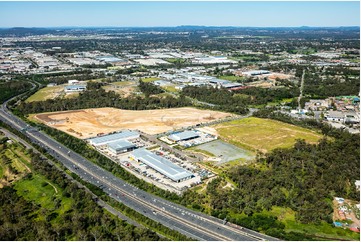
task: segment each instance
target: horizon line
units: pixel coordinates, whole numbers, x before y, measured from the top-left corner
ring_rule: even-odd
[[[221,25],[219,26],[215,25],[178,25],[174,26],[26,26],[28,27],[22,26],[16,26],[6,27],[0,26],[1,29],[22,28],[168,28],[189,27],[207,27],[205,28],[214,27],[219,27],[246,28],[302,28],[306,27],[311,28],[329,28],[350,27],[360,27],[360,25],[346,25],[324,26],[312,26],[308,25],[294,26],[243,26]]]

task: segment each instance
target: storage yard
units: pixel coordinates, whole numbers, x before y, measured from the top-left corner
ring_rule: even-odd
[[[156,134],[175,130],[181,128],[226,118],[232,116],[232,114],[222,112],[206,110],[201,110],[194,108],[176,108],[170,109],[148,110],[137,111],[112,108],[98,108],[96,109],[89,109],[70,111],[46,113],[31,115],[30,118],[43,123],[49,126],[60,130],[79,138],[84,139],[97,136],[99,134],[104,134],[126,129],[135,130],[139,130],[148,134]]]
[[[196,146],[196,151],[201,151],[203,150],[210,153],[214,155],[216,157],[211,157],[211,160],[215,161],[215,164],[218,165],[231,161],[239,159],[247,160],[251,160],[255,158],[255,155],[251,152],[228,143],[226,143],[220,140],[216,140],[214,141]]]

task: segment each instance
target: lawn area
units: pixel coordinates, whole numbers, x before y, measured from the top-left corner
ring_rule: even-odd
[[[173,92],[178,92],[178,90],[174,87],[176,86],[163,86],[162,89],[166,90],[164,91]]]
[[[191,147],[186,149],[194,152],[203,154],[210,157],[214,157],[216,156],[212,153],[208,151],[196,148],[197,147]]]
[[[136,83],[133,81],[118,81],[120,82],[115,82],[109,83],[109,85],[113,85],[122,87],[123,86],[133,85]]]
[[[263,152],[267,152],[277,148],[288,148],[292,147],[297,139],[303,139],[310,143],[315,143],[323,136],[315,131],[292,125],[278,121],[267,119],[256,118],[254,117],[250,117],[244,119],[227,122],[213,126],[217,131],[222,139],[235,145],[241,147],[254,151],[258,150]]]
[[[187,61],[185,59],[179,58],[167,58],[169,59],[164,59],[167,61],[171,63],[173,63],[173,64],[178,62],[179,63],[184,63]]]
[[[17,143],[15,141],[12,145],[8,145],[5,150],[3,145],[0,150],[0,155],[2,158],[0,161],[0,187],[8,185],[20,179],[27,174],[31,172],[30,158],[24,153],[24,148]]]
[[[217,78],[230,81],[235,82],[239,82],[245,80],[245,78],[243,77],[228,75],[226,76],[220,76]]]
[[[248,164],[249,160],[247,160],[243,158],[238,158],[240,159],[237,159],[223,163],[220,165],[219,166],[224,169],[228,169],[233,167],[235,166]]]
[[[66,94],[62,97],[66,98],[70,99],[68,98],[74,98],[79,96],[79,93],[68,93]]]
[[[273,102],[268,102],[267,105],[258,105],[262,107],[263,106],[276,106],[282,104],[284,104],[292,102],[293,98],[285,98],[279,101]]]
[[[152,77],[148,78],[146,78],[140,79],[144,82],[152,82],[158,80],[160,80],[160,78]]]
[[[53,210],[59,214],[63,214],[65,212],[70,209],[73,202],[71,198],[69,198],[62,196],[62,191],[57,185],[50,182],[44,177],[38,174],[33,174],[31,178],[26,178],[22,179],[15,183],[15,188],[17,191],[18,195],[23,197],[29,201],[34,201],[35,203],[48,210]],[[56,199],[61,200],[61,204],[56,209]],[[43,215],[39,214],[40,218]]]
[[[26,102],[43,101],[49,99],[54,98],[60,94],[64,89],[64,85],[60,85],[56,86],[50,87],[45,87],[41,89],[35,93],[27,99],[24,101]]]
[[[313,236],[317,239],[327,238],[331,239],[346,240],[355,240],[359,241],[359,234],[351,231],[345,230],[341,228],[335,228],[330,224],[323,222],[317,225],[315,224],[304,224],[300,223],[295,220],[295,213],[292,209],[281,207],[275,206],[269,211],[263,211],[262,214],[266,215],[277,216],[278,220],[284,223],[286,227],[285,230],[287,232],[295,231],[294,232],[304,233]]]

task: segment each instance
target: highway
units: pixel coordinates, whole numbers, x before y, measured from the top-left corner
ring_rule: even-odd
[[[223,225],[223,221],[219,219],[194,211],[143,191],[132,185],[116,177],[109,172],[99,167],[78,154],[67,148],[50,137],[27,124],[12,114],[7,108],[7,101],[1,106],[0,113],[0,120],[23,132],[32,142],[37,144],[46,149],[48,153],[54,157],[72,172],[78,175],[84,180],[98,186],[111,197],[151,219],[194,239],[198,240],[215,241],[231,240],[236,241],[271,240],[278,240],[273,238],[245,228],[230,226],[230,224]]]

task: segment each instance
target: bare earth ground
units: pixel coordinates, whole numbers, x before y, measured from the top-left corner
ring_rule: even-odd
[[[137,84],[136,86],[135,82],[127,81],[123,81],[125,82],[118,82],[112,83],[106,86],[101,87],[106,91],[113,91],[119,94],[124,97],[127,97],[134,93],[136,90]]]
[[[206,110],[201,110],[194,108],[178,108],[168,109],[146,110],[137,111],[112,108],[99,108],[95,109],[89,109],[70,111],[47,113],[32,115],[35,119],[52,127],[68,133],[76,137],[83,139],[96,136],[99,133],[108,133],[125,129],[139,130],[149,134],[156,134],[180,128],[194,125],[200,123],[204,123],[228,117],[232,115],[228,113]],[[56,121],[62,121],[57,124]]]

